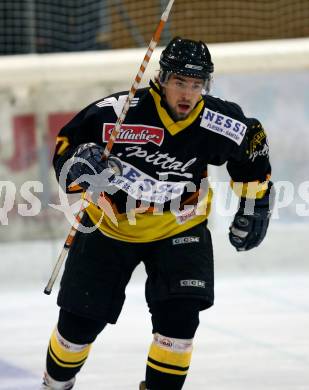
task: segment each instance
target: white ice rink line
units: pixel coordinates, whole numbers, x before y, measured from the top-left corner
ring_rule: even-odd
[[[222,254],[225,262],[235,261],[235,254],[226,242],[215,238],[216,255],[218,259],[216,268],[216,297],[215,306],[200,315],[201,324],[197,333],[191,368],[183,390],[309,390],[309,291],[308,252],[304,246],[306,239],[298,236],[300,246],[284,250],[285,240],[273,234],[277,249],[277,254],[268,240],[258,252],[246,255],[241,254],[237,263],[223,265]],[[58,310],[55,303],[57,287],[49,297],[42,293],[46,280],[35,280],[30,283],[1,281],[0,300],[0,390],[35,390],[39,388],[41,375],[44,367],[45,353],[50,333],[56,321]],[[144,300],[143,284],[144,270],[139,268],[127,290],[127,300],[117,325],[107,327],[96,341],[86,364],[77,379],[76,390],[137,390],[139,381],[143,378],[147,353],[151,338],[150,318]],[[281,259],[273,259],[283,249]],[[300,260],[302,253],[307,257]],[[289,255],[291,263],[286,263]],[[7,255],[9,250],[5,247]]]

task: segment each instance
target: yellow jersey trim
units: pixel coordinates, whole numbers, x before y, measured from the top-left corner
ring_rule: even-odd
[[[110,215],[111,210],[107,210],[107,213],[91,202],[86,210],[93,224],[98,226],[99,230],[106,236],[122,241],[134,243],[142,243],[155,241],[170,237],[187,230],[203,222],[207,219],[211,209],[211,204],[213,192],[210,188],[206,195],[199,201],[197,205],[187,205],[187,210],[182,212],[177,216],[169,210],[157,215],[155,211],[141,213],[132,211],[132,215],[128,214],[116,214]]]
[[[248,199],[262,199],[267,191],[268,187],[268,181],[267,181],[260,183],[259,181],[255,181],[246,183],[242,182],[234,182],[232,179],[230,182],[231,187],[236,195]]]
[[[62,137],[58,136],[57,138],[56,136],[56,145],[58,145],[58,143],[62,143],[57,151],[57,155],[62,155],[70,145],[68,138],[69,137]]]
[[[161,106],[161,98],[160,94],[156,92],[152,87],[149,91],[150,92],[154,100],[158,114],[164,126],[169,132],[173,136],[186,128],[193,123],[201,112],[204,106],[204,101],[202,98],[197,105],[186,119],[175,122],[170,116],[165,108]]]

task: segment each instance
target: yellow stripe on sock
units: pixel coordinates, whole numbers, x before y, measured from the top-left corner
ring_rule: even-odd
[[[177,366],[181,367],[182,368],[188,367],[190,364],[192,352],[191,351],[185,352],[178,352],[159,347],[159,346],[153,343],[152,344],[149,353],[149,357],[161,363]]]
[[[53,352],[50,346],[49,347],[48,351],[50,356],[55,363],[59,366],[66,368],[74,368],[79,367],[84,364],[84,363],[86,359],[75,364],[69,363],[65,363],[57,359],[56,355]]]
[[[77,352],[67,349],[59,343],[55,330],[51,336],[49,352],[54,361],[59,365],[63,367],[77,367],[83,364],[87,358],[91,348],[91,344],[87,345],[83,350]]]
[[[152,342],[149,353],[149,358],[147,362],[148,366],[158,371],[165,373],[176,375],[187,375],[191,359],[192,351],[182,352],[170,350],[162,347]],[[179,367],[179,369],[176,368]]]
[[[172,369],[159,366],[151,362],[147,361],[147,365],[156,370],[161,372],[176,375],[187,375],[188,371],[179,371],[175,369]]]

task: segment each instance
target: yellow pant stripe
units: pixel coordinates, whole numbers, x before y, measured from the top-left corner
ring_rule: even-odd
[[[71,351],[63,347],[59,342],[56,335],[56,329],[51,336],[49,351],[52,357],[56,362],[58,364],[62,366],[68,364],[71,368],[75,363],[77,367],[82,364],[88,356],[91,346],[90,344],[80,351],[76,352],[77,351]]]
[[[162,348],[157,345],[153,343],[152,344],[149,353],[149,357],[154,360],[161,363],[175,366],[179,366],[181,368],[185,368],[189,366],[190,364],[192,352],[191,351],[185,352],[178,352]]]
[[[179,371],[175,369],[172,369],[160,366],[153,363],[149,361],[147,361],[147,365],[156,370],[161,372],[176,375],[187,375],[188,371],[189,370],[183,371]]]

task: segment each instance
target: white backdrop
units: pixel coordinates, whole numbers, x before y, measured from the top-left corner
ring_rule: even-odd
[[[61,126],[76,112],[91,102],[115,91],[128,89],[138,69],[145,49],[109,51],[102,52],[19,56],[3,57],[0,63],[0,192],[0,241],[12,240],[62,237],[67,233],[68,225],[63,215],[49,207],[49,203],[59,203],[56,184],[50,163],[55,137]],[[309,86],[309,39],[296,39],[284,41],[209,45],[215,65],[215,81],[213,93],[219,97],[239,103],[247,115],[259,117],[268,133],[271,145],[273,168],[273,180],[291,182],[293,192],[288,206],[280,210],[278,222],[308,223],[309,193],[307,189],[309,137],[307,126],[309,114],[308,96]],[[158,68],[158,60],[162,48],[157,48],[144,78],[144,86]],[[212,214],[213,222],[225,226],[229,223],[229,219],[220,215],[225,214],[218,193],[219,204]],[[228,180],[224,168],[211,170],[213,179]],[[295,206],[299,203],[305,211],[304,216],[297,215]],[[37,197],[35,210],[30,208],[31,193]],[[301,183],[305,183],[302,197],[298,194]]]
[[[38,389],[44,367],[46,349],[51,330],[56,322],[58,310],[56,306],[57,283],[51,297],[44,296],[43,291],[68,229],[64,216],[48,207],[49,202],[57,202],[56,184],[50,165],[50,155],[54,136],[62,122],[89,102],[118,89],[127,89],[139,65],[138,55],[143,56],[141,52],[130,52],[96,53],[89,55],[49,56],[4,58],[0,62],[0,180],[1,184],[0,241],[14,240],[14,242],[0,242],[0,390]],[[245,253],[237,253],[228,242],[227,229],[230,217],[222,216],[226,209],[218,192],[212,216],[216,282],[216,304],[211,310],[201,313],[201,324],[197,334],[195,351],[186,389],[206,388],[210,390],[261,390],[306,390],[309,382],[308,326],[309,322],[307,297],[309,267],[308,216],[299,216],[296,212],[297,203],[307,206],[300,195],[292,197],[290,205],[280,210],[280,219],[272,221],[266,238],[259,248]],[[273,45],[264,44],[264,55],[252,42],[243,53],[238,46],[213,47],[216,70],[214,94],[239,103],[247,114],[260,118],[268,132],[272,152],[273,180],[290,182],[295,189],[308,180],[309,144],[308,124],[309,110],[309,57],[304,40],[300,40],[296,45],[280,42],[281,52]],[[143,296],[144,270],[139,266],[127,291],[128,298],[117,327],[108,327],[97,340],[88,361],[78,379],[77,389],[136,389],[138,381],[143,378],[145,359],[151,338],[151,326]],[[42,192],[35,194],[40,196],[41,211],[35,216],[20,217],[18,206],[27,202],[21,194],[24,183],[32,180],[42,181]],[[225,168],[211,169],[212,177],[228,181]],[[7,197],[6,188],[12,195],[12,209],[7,213],[2,209]],[[150,67],[154,72],[159,49]],[[23,239],[39,239],[48,238],[44,241],[15,241]]]

